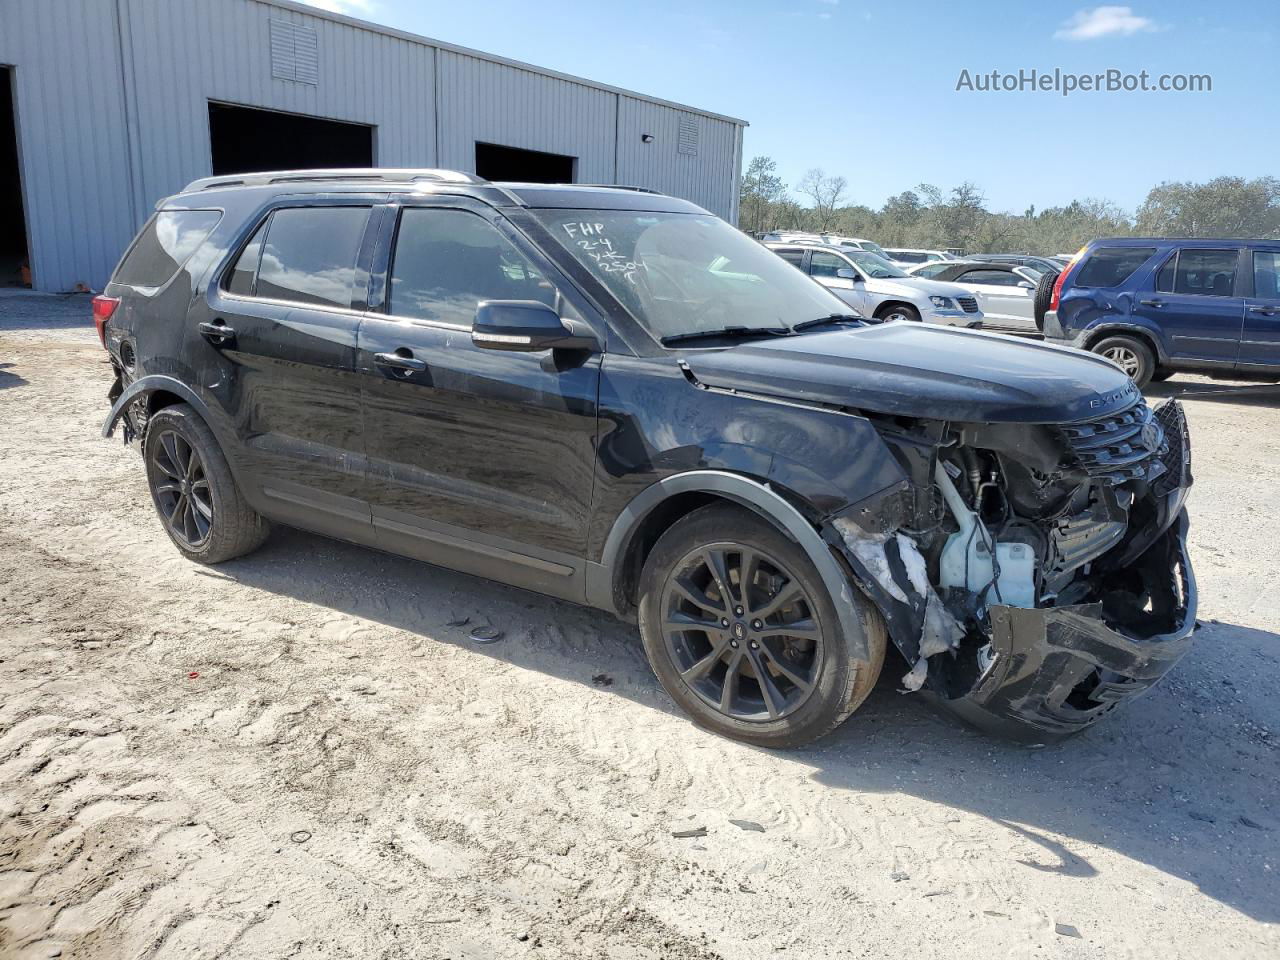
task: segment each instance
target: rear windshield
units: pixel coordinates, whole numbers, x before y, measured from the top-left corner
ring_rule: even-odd
[[[113,282],[140,287],[158,287],[168,282],[208,236],[221,217],[220,212],[208,210],[175,210],[158,212],[146,225],[113,276]]]
[[[1155,254],[1155,247],[1100,247],[1093,252],[1074,279],[1074,285],[1084,287],[1112,288],[1125,283],[1139,267]]]

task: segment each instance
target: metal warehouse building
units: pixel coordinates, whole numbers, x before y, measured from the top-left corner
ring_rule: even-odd
[[[15,282],[19,263],[28,259],[35,288],[52,291],[102,287],[125,246],[158,201],[200,176],[268,169],[334,166],[447,167],[501,180],[629,184],[686,198],[735,223],[742,144],[742,121],[279,0],[5,0],[0,6],[0,283]]]

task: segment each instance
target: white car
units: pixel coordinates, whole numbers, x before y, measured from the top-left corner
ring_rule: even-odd
[[[977,298],[978,303],[984,314],[988,328],[1003,328],[1008,330],[1032,332],[1036,330],[1034,311],[1035,290],[1043,272],[1035,267],[1006,263],[982,261],[957,261],[919,264],[907,270],[911,275],[944,282],[964,288]]]
[[[816,245],[809,243],[765,243],[767,247],[829,289],[862,316],[883,321],[905,320],[966,327],[981,327],[983,315],[974,296],[959,286],[909,276],[885,259],[869,251],[831,245]]]
[[[764,236],[761,242],[766,244],[778,242],[789,243],[829,245],[866,250],[888,259],[888,256],[884,249],[874,242],[866,239],[829,234],[820,234],[786,231],[774,231]]]
[[[945,251],[910,248],[886,248],[884,254],[889,259],[905,268],[910,265],[944,261],[954,261],[960,258]]]

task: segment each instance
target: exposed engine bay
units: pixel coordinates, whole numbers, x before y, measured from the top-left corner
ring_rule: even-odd
[[[1194,625],[1194,581],[1185,552],[1185,498],[1191,482],[1187,425],[1178,401],[1168,401],[1154,412],[1138,397],[1126,408],[1091,421],[1067,424],[978,424],[896,417],[871,418],[905,471],[909,481],[837,516],[831,524],[858,581],[885,616],[890,634],[912,667],[902,680],[905,691],[925,690],[972,721],[1021,736],[1061,735],[1088,725],[1124,698],[1149,687],[1186,648]]]

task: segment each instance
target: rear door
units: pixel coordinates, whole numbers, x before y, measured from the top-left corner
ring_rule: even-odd
[[[571,599],[582,599],[584,560],[595,463],[596,417],[601,361],[600,353],[551,351],[528,353],[483,349],[472,344],[471,327],[481,300],[539,300],[602,331],[586,305],[547,260],[490,207],[462,198],[433,198],[430,202],[391,211],[375,273],[378,304],[361,326],[357,366],[363,387],[364,426],[375,538],[383,548]]]
[[[1169,355],[1175,360],[1225,367],[1234,366],[1237,358],[1244,319],[1244,301],[1240,287],[1242,281],[1242,249],[1235,247],[1213,248],[1183,247],[1167,258],[1155,272],[1154,290],[1135,292],[1134,313],[1151,321],[1162,330]]]
[[[355,373],[356,336],[366,296],[375,199],[346,198],[278,204],[261,216],[222,275],[211,286],[206,302],[191,313],[192,336],[198,343],[214,385],[235,421],[244,471],[245,494],[260,510],[287,522],[348,539],[368,540],[371,526],[364,481],[364,462],[359,385]]]
[[[1280,367],[1280,245],[1251,247],[1247,254],[1252,286],[1246,290],[1244,323],[1237,366],[1242,369],[1253,367]]]

